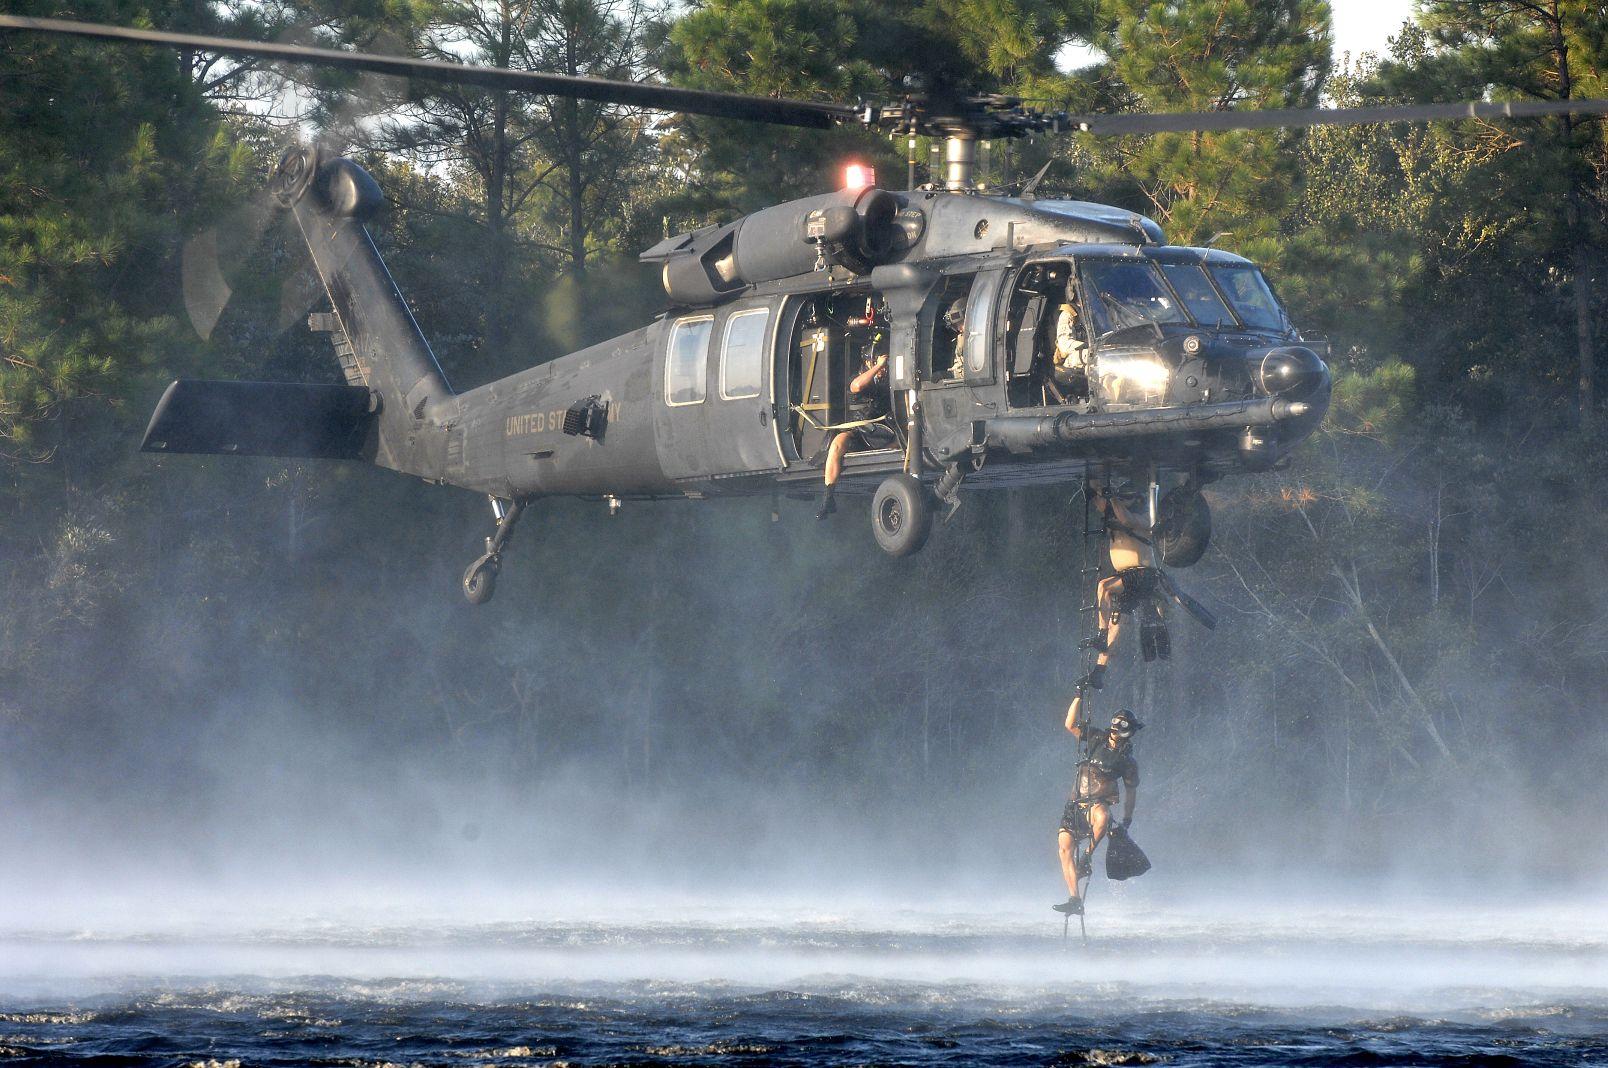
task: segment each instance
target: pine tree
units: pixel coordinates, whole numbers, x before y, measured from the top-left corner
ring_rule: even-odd
[[[903,92],[966,93],[1008,90],[1052,73],[1054,55],[1074,32],[1088,29],[1088,5],[1031,0],[924,0],[915,4],[876,0],[706,0],[673,22],[662,65],[675,81],[692,87],[852,102],[861,97],[895,99]],[[750,211],[780,199],[824,191],[836,186],[838,164],[853,156],[874,162],[890,186],[904,170],[904,145],[891,146],[881,133],[847,129],[821,133],[686,119],[674,148],[693,191],[680,208],[691,215],[707,214],[724,204]]]
[[[1329,4],[1323,0],[1102,0],[1097,11],[1100,29],[1094,41],[1110,59],[1095,76],[1114,79],[1123,87],[1132,109],[1157,112],[1306,107],[1315,105],[1330,64]],[[1234,247],[1261,252],[1291,200],[1296,182],[1294,136],[1283,132],[1240,132],[1169,134],[1099,146],[1107,177],[1131,182],[1139,207],[1158,218],[1176,243],[1201,244],[1220,234],[1231,234]]]
[[[879,86],[879,73],[861,57],[860,28],[848,0],[712,0],[698,5],[673,22],[661,47],[660,64],[674,82],[688,87],[803,99],[850,100]],[[834,162],[841,157],[879,152],[879,140],[856,130],[813,131],[684,116],[674,119],[675,135],[665,145],[680,191],[665,200],[667,229],[683,230],[740,211],[752,211],[776,201],[835,188]],[[891,166],[892,156],[884,150],[874,157],[879,167]]]
[[[222,168],[242,161],[216,133],[217,128],[183,57],[162,51],[102,46],[34,35],[8,35],[0,55],[0,79],[6,103],[0,110],[0,453],[11,460],[48,457],[60,433],[45,430],[74,397],[112,392],[151,366],[186,349],[191,339],[179,319],[176,254],[187,213]],[[107,2],[77,4],[75,16],[115,23],[166,22],[184,4]],[[60,15],[57,7],[22,4],[21,14]]]
[[[565,267],[576,283],[584,280],[589,255],[596,251],[596,236],[612,223],[618,228],[624,221],[617,207],[628,202],[638,165],[656,150],[647,132],[651,118],[638,110],[568,98],[554,98],[547,102],[545,121],[537,130],[536,147],[544,162],[539,203],[535,207],[542,229],[565,250]],[[645,36],[653,20],[641,0],[537,0],[533,56],[540,69],[567,75],[632,80],[641,74]]]
[[[1399,90],[1424,99],[1448,92],[1460,97],[1496,96],[1558,100],[1608,95],[1608,23],[1601,4],[1585,0],[1547,0],[1517,4],[1484,0],[1431,0],[1423,5],[1422,23],[1427,35],[1421,54],[1386,70],[1387,81]],[[1597,403],[1595,340],[1598,327],[1592,276],[1602,268],[1599,250],[1608,224],[1608,186],[1603,179],[1608,149],[1600,119],[1564,115],[1541,123],[1506,126],[1497,149],[1512,173],[1527,173],[1516,202],[1531,210],[1525,228],[1546,249],[1538,266],[1556,273],[1568,290],[1563,312],[1572,323],[1576,405],[1582,427],[1592,427]],[[1562,211],[1548,210],[1547,201],[1561,202]],[[1488,151],[1496,138],[1480,137]]]

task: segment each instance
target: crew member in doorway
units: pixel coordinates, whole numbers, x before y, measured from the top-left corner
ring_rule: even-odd
[[[1082,912],[1081,880],[1091,875],[1094,852],[1111,828],[1111,809],[1121,800],[1123,808],[1120,826],[1125,830],[1132,822],[1139,779],[1138,766],[1132,754],[1133,735],[1143,726],[1130,710],[1121,709],[1113,716],[1109,728],[1101,735],[1090,737],[1083,713],[1083,691],[1079,688],[1067,712],[1065,726],[1080,743],[1088,739],[1086,754],[1079,764],[1071,796],[1064,808],[1057,835],[1061,868],[1069,894],[1067,901],[1052,907],[1057,911],[1074,915]]]
[[[964,293],[950,303],[942,316],[943,327],[953,338],[953,356],[946,378],[953,380],[961,380],[964,376],[965,363],[964,359],[965,327],[968,305],[968,297]],[[936,354],[933,362],[937,364]]]
[[[892,448],[897,439],[889,420],[892,409],[884,331],[876,330],[864,350],[862,369],[850,383],[847,409],[850,421],[836,431],[828,450],[824,473],[825,488],[817,519],[822,519],[836,511],[834,488],[840,477],[845,453],[852,447],[857,450]],[[867,321],[875,325],[875,309],[868,304]]]

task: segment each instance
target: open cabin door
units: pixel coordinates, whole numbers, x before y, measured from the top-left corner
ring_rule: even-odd
[[[777,341],[775,366],[785,382],[786,396],[778,400],[788,418],[783,439],[790,460],[809,469],[821,467],[832,439],[845,431],[854,434],[844,460],[846,470],[881,463],[900,454],[905,410],[904,397],[892,395],[887,374],[874,381],[869,391],[856,395],[850,391],[854,378],[888,355],[891,328],[886,302],[879,291],[858,287],[793,297],[786,307]]]
[[[715,479],[777,471],[782,465],[772,418],[772,360],[779,301],[749,300],[712,312],[693,313],[668,320],[659,357],[660,400],[654,416],[661,463],[666,475],[673,480]]]

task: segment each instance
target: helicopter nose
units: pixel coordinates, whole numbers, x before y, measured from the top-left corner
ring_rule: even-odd
[[[1265,395],[1283,397],[1294,400],[1304,399],[1317,393],[1329,381],[1329,371],[1323,360],[1312,349],[1302,346],[1286,346],[1270,349],[1262,358],[1257,373],[1258,384]]]

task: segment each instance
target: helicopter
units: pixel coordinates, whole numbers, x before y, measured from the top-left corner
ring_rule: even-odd
[[[350,459],[487,495],[496,527],[461,579],[470,603],[489,600],[517,519],[538,499],[560,496],[622,501],[814,494],[837,436],[856,433],[863,447],[840,455],[842,490],[869,495],[872,534],[883,551],[903,557],[921,550],[943,505],[953,514],[961,489],[1068,483],[1095,469],[1120,476],[1148,512],[1157,559],[1184,568],[1206,552],[1212,521],[1201,487],[1228,474],[1270,471],[1319,426],[1331,398],[1326,344],[1305,341],[1257,265],[1225,250],[1170,245],[1156,221],[1113,206],[1035,196],[1037,178],[1015,195],[984,194],[974,183],[979,141],[1078,131],[1114,135],[1608,112],[1608,100],[1567,100],[1080,116],[1028,107],[1017,97],[931,92],[854,105],[785,99],[48,19],[0,16],[0,28],[313,64],[805,128],[854,124],[944,142],[942,181],[890,191],[867,180],[667,238],[640,254],[658,268],[669,305],[652,324],[462,393],[454,392],[366,228],[385,200],[377,181],[353,160],[300,144],[286,150],[269,176],[269,191],[298,226],[330,305],[307,322],[329,336],[344,382],[324,384],[175,380],[160,398],[140,446],[146,452]],[[865,419],[855,383],[873,368],[886,405]]]

